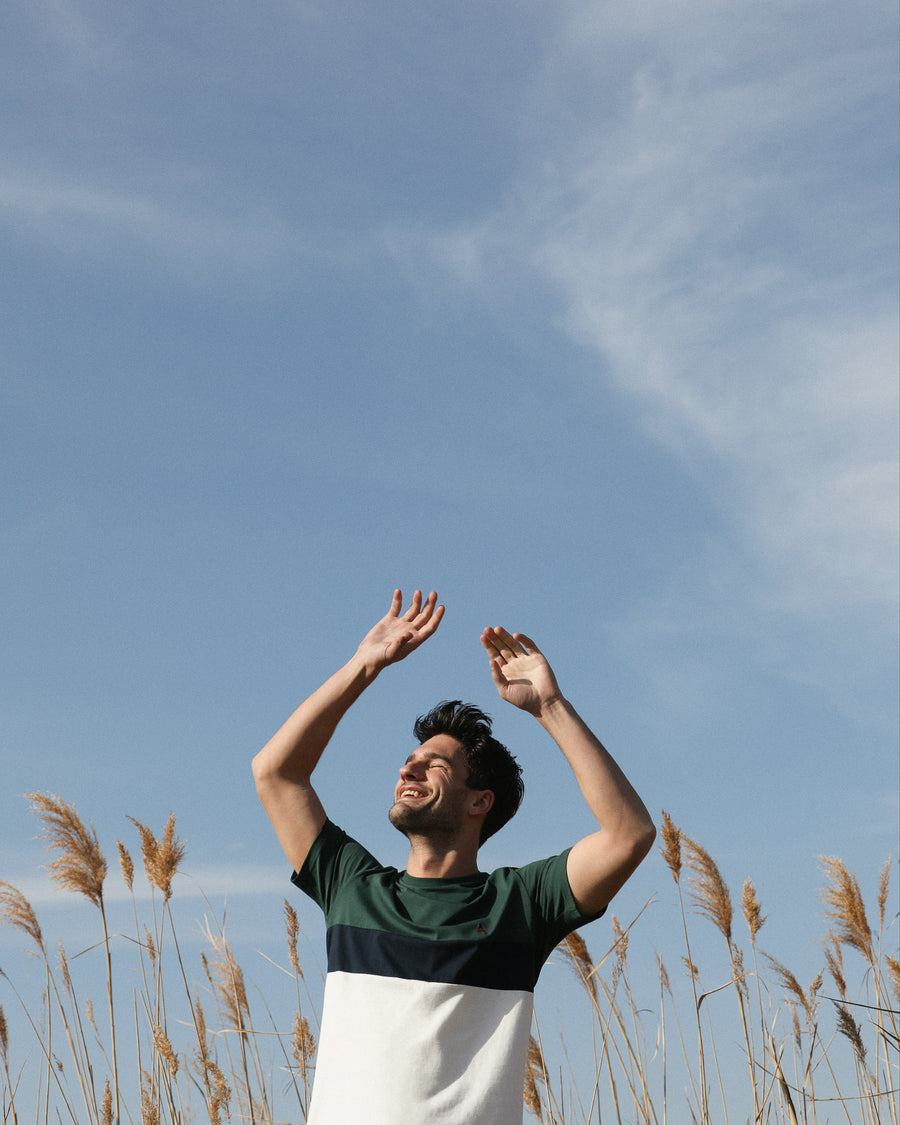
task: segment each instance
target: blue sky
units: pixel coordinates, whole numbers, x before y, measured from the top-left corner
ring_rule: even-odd
[[[2,876],[67,926],[73,914],[39,872],[45,856],[22,793],[49,790],[74,803],[114,856],[116,837],[136,846],[128,814],[160,829],[174,810],[197,885],[228,896],[231,923],[252,946],[280,912],[284,867],[252,789],[248,761],[293,707],[347,656],[399,587],[437,588],[448,614],[432,643],[381,679],[343,723],[319,786],[331,815],[388,860],[403,863],[402,845],[384,816],[396,768],[409,751],[412,719],[438,699],[459,695],[484,704],[523,762],[531,788],[520,816],[488,850],[486,863],[517,862],[563,847],[592,826],[562,763],[531,724],[496,700],[478,638],[484,624],[503,624],[536,637],[571,697],[657,813],[662,808],[715,855],[735,894],[750,875],[769,915],[770,952],[810,978],[820,965],[819,854],[843,856],[873,900],[878,870],[897,849],[897,21],[894,6],[695,0],[673,3],[310,3],[103,5],[82,0],[13,0],[4,10],[0,179],[4,642]],[[657,856],[628,888],[623,917],[672,887]],[[667,923],[661,908],[647,935],[658,946]]]

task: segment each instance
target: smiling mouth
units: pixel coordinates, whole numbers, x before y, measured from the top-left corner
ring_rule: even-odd
[[[428,795],[422,791],[410,788],[406,788],[401,790],[398,796],[398,800],[401,800],[405,798],[420,799],[425,797]]]

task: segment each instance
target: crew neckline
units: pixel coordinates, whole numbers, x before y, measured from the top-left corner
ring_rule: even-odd
[[[467,875],[440,877],[427,877],[413,876],[405,870],[401,873],[401,880],[411,886],[417,887],[434,886],[476,886],[482,884],[487,878],[487,873],[479,871]]]

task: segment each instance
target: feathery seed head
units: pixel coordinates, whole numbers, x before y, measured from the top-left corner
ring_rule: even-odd
[[[41,929],[31,905],[22,893],[10,883],[0,880],[0,922],[10,924],[24,931],[36,945],[42,956],[46,956]]]
[[[284,909],[286,924],[286,932],[290,963],[296,975],[302,979],[303,975],[299,959],[297,947],[299,931],[299,923],[297,913],[285,898],[284,903]]]
[[[145,924],[145,944],[152,967],[155,966],[157,956],[155,943],[153,935],[148,927]]]
[[[596,1000],[597,994],[597,987],[594,972],[594,965],[581,934],[577,931],[573,931],[564,938],[559,947],[578,977]]]
[[[900,960],[890,955],[886,955],[886,961],[891,987],[898,1005],[900,1005]]]
[[[681,844],[681,831],[676,826],[667,812],[662,809],[662,825],[661,832],[662,844],[660,851],[671,872],[676,883],[679,882],[682,865]]]
[[[70,997],[74,991],[66,954],[61,939],[58,945],[58,955],[60,968],[62,975],[64,986]]]
[[[733,910],[729,891],[714,860],[702,846],[682,834],[684,850],[686,854],[685,863],[691,872],[692,898],[698,910],[708,918],[731,944]]]
[[[117,842],[120,866],[126,886],[130,893],[133,889],[134,864],[130,854],[119,839]]]
[[[858,881],[855,875],[848,871],[842,860],[835,857],[819,857],[828,881],[821,895],[826,906],[826,915],[836,926],[835,941],[851,946],[858,951],[873,966],[875,961],[871,933]]]
[[[790,1005],[790,1009],[791,1021],[795,1044],[798,1051],[802,1051],[802,1033],[796,1007],[795,1005]]]
[[[759,901],[752,881],[748,878],[743,885],[742,894],[742,912],[749,929],[751,937],[751,942],[755,944],[756,937],[766,920],[766,916],[762,915]]]
[[[821,972],[816,978],[811,986],[808,995],[802,988],[793,973],[774,958],[767,954],[762,954],[768,960],[785,991],[799,1002],[809,1023],[814,1020],[816,1010],[818,990],[821,986],[822,980]]]
[[[195,1057],[201,1071],[204,1075],[209,1061],[209,1053],[207,1041],[207,1027],[203,1008],[199,1001],[199,997],[195,992],[194,1009],[194,1014],[197,1042],[195,1049]]]
[[[838,1018],[837,1024],[839,1032],[849,1040],[859,1061],[865,1064],[866,1050],[859,1025],[855,1021],[846,1005],[836,1003]]]
[[[231,1090],[222,1071],[214,1061],[208,1061],[206,1080],[211,1090],[208,1102],[210,1125],[221,1125],[223,1112],[227,1114],[231,1096]]]
[[[158,1024],[154,1026],[153,1035],[155,1048],[160,1057],[164,1060],[171,1076],[176,1077],[179,1067],[179,1063],[178,1058],[165,1031],[161,1025]]]
[[[215,989],[229,1022],[235,1030],[242,1031],[246,1028],[250,1015],[249,1005],[242,971],[230,946],[223,936],[207,929],[207,935],[217,956],[212,962],[203,959],[204,966],[211,984]]]
[[[171,883],[186,852],[186,845],[174,835],[175,817],[170,813],[162,838],[158,841],[149,828],[134,818],[128,817],[138,830],[141,840],[142,854],[146,876],[151,883],[163,892],[164,901],[168,901],[172,895]]]
[[[298,1010],[294,1018],[294,1031],[292,1043],[292,1052],[294,1059],[298,1066],[304,1087],[309,1087],[311,1065],[316,1049],[316,1040],[310,1029],[308,1021]]]
[[[108,1077],[105,1082],[104,1094],[103,1094],[101,1114],[101,1125],[113,1125],[113,1102],[111,1089]]]
[[[612,983],[614,988],[619,980],[626,970],[627,962],[628,942],[629,938],[628,931],[623,929],[614,914],[611,918],[611,926],[615,940],[616,959],[612,974]],[[593,985],[593,975],[591,981]]]
[[[889,892],[890,876],[890,870],[892,862],[890,857],[886,862],[882,870],[879,881],[879,887],[877,900],[879,911],[880,924],[883,930],[885,922],[885,917],[887,901]]]
[[[732,946],[732,956],[734,961],[735,979],[735,983],[738,989],[745,997],[749,996],[749,990],[747,982],[746,974],[744,970],[743,951],[736,946]]]
[[[146,1071],[142,1070],[140,1087],[141,1093],[141,1125],[160,1125],[160,1118],[157,1100],[154,1096],[154,1081],[151,1075]]]
[[[671,996],[672,994],[670,978],[664,963],[660,954],[657,952],[657,959],[661,986],[663,990]]]
[[[843,971],[843,964],[841,948],[834,934],[828,933],[830,943],[825,949],[825,955],[826,965],[842,998],[846,996],[847,987]]]
[[[540,1046],[533,1036],[530,1035],[526,1059],[524,1091],[523,1095],[525,1104],[531,1113],[538,1118],[539,1123],[544,1121],[543,1106],[540,1085],[546,1086],[546,1073],[544,1059]]]
[[[107,862],[101,851],[95,828],[87,829],[72,806],[53,795],[34,793],[26,795],[32,805],[32,809],[41,819],[43,827],[40,837],[46,841],[50,849],[58,851],[57,857],[47,866],[51,876],[63,889],[82,894],[100,909],[103,904],[103,885],[107,872]]]

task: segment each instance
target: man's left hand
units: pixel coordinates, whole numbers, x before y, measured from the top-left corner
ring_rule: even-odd
[[[552,669],[534,641],[522,633],[509,633],[504,627],[486,627],[481,636],[481,642],[490,658],[491,675],[501,697],[519,708],[539,716],[546,707],[562,700],[562,694]]]

